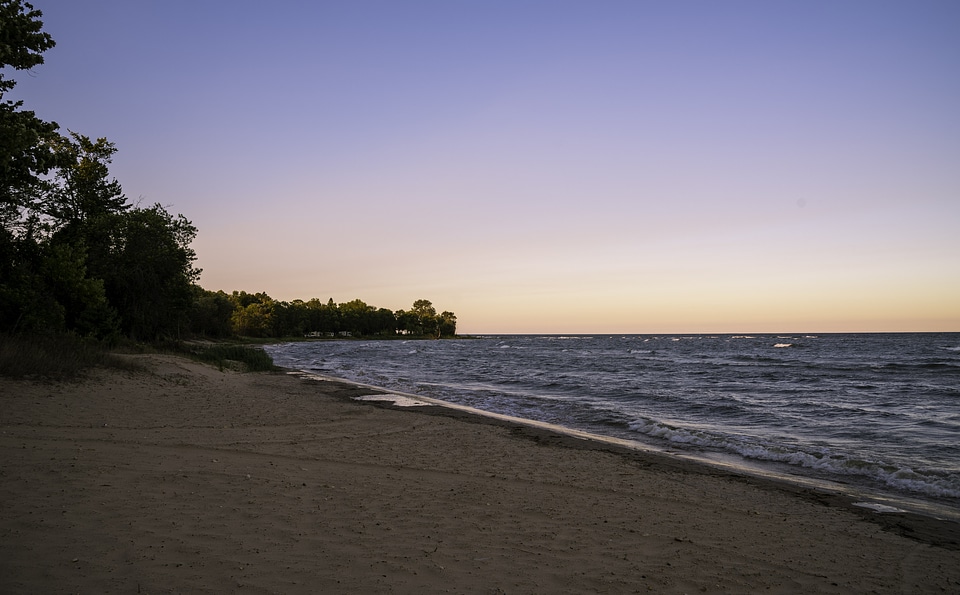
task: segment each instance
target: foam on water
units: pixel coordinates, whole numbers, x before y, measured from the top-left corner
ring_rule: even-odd
[[[921,472],[909,467],[896,467],[882,462],[853,458],[848,455],[832,452],[828,449],[802,450],[793,445],[764,443],[744,436],[729,436],[692,428],[684,428],[652,420],[639,420],[628,425],[630,429],[646,436],[658,438],[677,444],[683,444],[734,453],[747,459],[780,463],[821,471],[827,475],[858,476],[870,479],[892,488],[909,492],[951,498],[960,498],[960,477],[943,474]]]
[[[879,513],[901,513],[906,512],[905,510],[892,506],[874,502],[854,502],[852,506],[856,506],[869,509]]]
[[[707,457],[736,456],[746,464],[772,465],[810,477],[856,483],[897,494],[916,495],[960,509],[960,334],[624,336],[495,336],[459,341],[335,341],[268,346],[278,365],[328,374],[402,393],[559,425]]]
[[[368,401],[391,402],[394,406],[403,407],[430,406],[430,403],[404,395],[392,394],[372,394],[353,397],[354,400],[363,401]]]

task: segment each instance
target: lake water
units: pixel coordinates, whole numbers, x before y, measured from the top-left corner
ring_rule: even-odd
[[[324,341],[280,344],[266,347],[277,365],[342,378],[502,414],[551,423],[596,434],[630,440],[661,451],[678,453],[783,475],[836,482],[877,494],[919,500],[960,512],[960,333],[920,333],[916,334],[706,335],[488,336],[439,341]]]

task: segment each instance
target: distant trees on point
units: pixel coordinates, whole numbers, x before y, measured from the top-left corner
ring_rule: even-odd
[[[277,301],[262,293],[207,291],[197,285],[201,270],[194,267],[197,255],[190,246],[198,231],[182,214],[173,215],[158,203],[147,207],[131,204],[108,169],[117,147],[105,138],[92,138],[72,131],[62,134],[57,123],[42,120],[20,102],[5,98],[17,83],[0,71],[0,333],[36,333],[67,332],[109,340],[123,335],[136,340],[180,339],[195,335],[210,337],[286,337],[312,334],[370,336],[404,334],[438,337],[456,334],[456,316],[450,311],[438,315],[429,300],[417,300],[409,312],[376,308],[358,300],[337,304],[312,300]],[[41,12],[22,0],[0,0],[0,69],[27,70],[44,63],[42,54],[56,44],[42,29]]]

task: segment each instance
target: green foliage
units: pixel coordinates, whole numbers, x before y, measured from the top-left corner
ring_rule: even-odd
[[[148,208],[131,208],[118,182],[109,176],[109,166],[117,148],[105,138],[94,140],[74,132],[61,137],[55,123],[41,122],[30,112],[21,110],[22,102],[0,102],[0,273],[0,331],[71,331],[85,336],[110,337],[121,331],[131,338],[153,340],[164,337],[177,337],[187,323],[199,271],[192,267],[197,255],[189,248],[198,230],[181,215],[173,216],[158,204]],[[0,0],[0,65],[23,70],[43,63],[42,52],[53,46],[53,40],[42,30],[41,13],[21,1]],[[0,78],[0,93],[12,89],[16,82]]]
[[[30,206],[46,183],[40,178],[54,166],[56,159],[53,144],[57,136],[58,125],[54,122],[45,122],[36,117],[33,111],[19,109],[21,102],[0,101],[0,176],[0,204],[4,210],[0,214],[4,227],[9,227],[19,214],[18,209]]]
[[[273,310],[272,301],[264,303],[252,303],[244,307],[237,307],[234,312],[232,318],[233,325],[237,333],[244,336],[255,337],[270,337],[272,322]]]
[[[434,306],[429,300],[421,299],[415,301],[410,311],[399,310],[396,314],[398,332],[416,336],[451,337],[456,335],[456,315],[449,311],[445,311],[438,315]]]
[[[196,228],[181,215],[173,216],[158,204],[146,209],[137,208],[116,217],[112,231],[114,240],[105,267],[95,272],[105,281],[107,296],[119,313],[122,329],[127,336],[141,340],[153,340],[169,337],[178,337],[189,328],[189,314],[194,298],[193,284],[201,272],[192,266],[197,255],[189,246],[196,234]]]
[[[194,284],[194,300],[189,314],[191,334],[214,338],[226,338],[234,335],[232,320],[234,306],[229,296],[222,291],[215,292],[205,290]]]
[[[0,238],[0,330],[13,331],[62,331],[65,327],[65,309],[54,297],[47,287],[47,281],[40,272],[42,263],[44,259],[41,247],[34,242],[26,241],[11,234],[2,234]]]
[[[134,339],[149,340],[178,337],[188,329],[195,296],[194,284],[201,272],[193,267],[196,256],[190,245],[196,235],[197,229],[182,215],[174,216],[159,204],[146,208],[131,208],[118,181],[109,176],[109,166],[117,150],[112,142],[71,132],[65,137],[57,133],[57,124],[38,121],[32,112],[21,110],[22,102],[0,102],[0,272],[0,331],[71,331],[86,336],[109,338],[120,332]],[[41,13],[22,1],[0,0],[0,65],[24,70],[43,63],[42,52],[54,46],[52,38],[42,31]],[[0,93],[10,90],[16,82],[0,78]]]
[[[10,66],[18,70],[28,69],[44,63],[42,53],[56,45],[49,34],[42,31],[41,11],[35,10],[30,3],[19,0],[0,0],[0,67]],[[7,91],[15,85],[15,81],[6,81],[0,74],[0,89]]]
[[[57,136],[50,143],[57,160],[54,179],[41,200],[41,210],[50,220],[60,235],[66,235],[68,241],[95,233],[104,218],[123,212],[130,207],[118,181],[109,177],[109,166],[116,151],[116,146],[105,138],[100,138],[95,141],[86,136],[71,131],[69,137]],[[97,239],[108,239],[102,232]]]
[[[341,304],[312,300],[276,301],[265,293],[208,292],[195,285],[201,271],[193,266],[197,256],[190,246],[198,230],[182,215],[173,215],[159,204],[146,208],[130,206],[118,181],[110,177],[109,167],[118,148],[105,138],[92,139],[79,133],[59,134],[57,123],[41,121],[20,102],[2,101],[2,95],[16,85],[0,74],[0,332],[64,333],[115,341],[119,336],[148,341],[179,340],[190,333],[219,338],[238,335],[261,338],[313,335],[394,336],[398,334],[436,337],[456,335],[456,317],[448,311],[438,315],[430,300],[417,300],[409,312],[377,308],[357,299]],[[0,66],[21,70],[43,64],[43,52],[55,45],[42,28],[41,13],[22,0],[0,0]]]
[[[64,245],[53,245],[48,247],[40,268],[41,278],[46,280],[47,291],[63,310],[63,326],[73,330],[81,335],[102,338],[111,337],[119,331],[116,312],[109,304],[105,293],[103,280],[91,278],[86,275],[86,256],[82,246]]]
[[[457,319],[455,313],[448,311],[443,311],[438,318],[438,336],[456,336],[456,327]]]
[[[229,295],[222,292],[211,292],[195,287],[195,296],[191,314],[190,329],[195,333],[214,338],[238,335],[258,339],[270,338],[351,336],[356,337],[390,337],[401,335],[420,337],[451,337],[456,335],[456,316],[447,310],[438,315],[428,300],[417,300],[414,309],[408,312],[375,307],[357,299],[337,305],[332,299],[325,302],[315,298],[309,300],[277,301],[264,292],[252,293],[236,291]]]
[[[25,191],[42,185],[40,177],[54,165],[54,152],[48,143],[56,137],[57,123],[39,120],[33,111],[21,110],[22,102],[6,100],[4,96],[17,84],[0,71],[0,204],[2,208],[1,216],[5,229],[16,214],[16,208],[30,201],[30,193]],[[43,63],[42,53],[55,45],[50,35],[42,31],[41,12],[33,9],[32,5],[16,0],[0,0],[0,68],[11,67],[16,70],[30,69]]]
[[[221,370],[232,367],[232,361],[240,365],[243,370],[251,372],[274,371],[276,367],[270,357],[262,348],[233,344],[212,344],[210,345],[192,345],[184,349],[186,353],[201,361],[217,365]]]

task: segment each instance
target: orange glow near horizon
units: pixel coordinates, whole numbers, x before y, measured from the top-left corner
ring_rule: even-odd
[[[111,169],[127,196],[183,214],[200,230],[195,245],[203,288],[267,293],[277,299],[358,300],[397,311],[421,297],[457,314],[462,333],[546,333],[960,331],[960,2],[880,3],[865,1],[797,3],[566,2],[544,7],[525,3],[423,3],[412,0],[399,9],[367,10],[362,3],[290,3],[283,11],[265,11],[253,4],[231,6],[228,28],[218,3],[198,3],[187,20],[177,4],[51,2],[43,11],[44,27],[58,43],[10,95],[41,117],[92,137],[105,136],[119,148]]]

